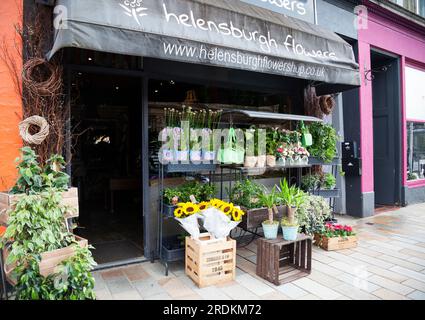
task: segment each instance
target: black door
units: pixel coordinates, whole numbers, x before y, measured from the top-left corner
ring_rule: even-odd
[[[400,143],[400,116],[399,81],[399,64],[397,58],[390,58],[384,55],[377,53],[372,53],[372,61],[373,79],[372,84],[373,104],[374,162],[374,171],[375,201],[376,205],[395,205],[399,204],[400,194],[401,189],[400,152],[401,148]]]

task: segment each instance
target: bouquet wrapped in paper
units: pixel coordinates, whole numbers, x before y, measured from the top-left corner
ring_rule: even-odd
[[[226,238],[230,233],[232,229],[236,228],[242,219],[242,217],[245,213],[239,207],[235,206],[231,203],[228,203],[218,199],[214,199],[207,203],[201,203],[200,206],[202,209],[200,213],[201,218],[203,221],[203,226],[211,235],[213,237],[217,239],[222,238]]]
[[[197,204],[190,202],[185,203],[178,203],[174,213],[175,218],[180,224],[194,239],[198,239],[200,235],[200,230],[198,221],[200,209]]]

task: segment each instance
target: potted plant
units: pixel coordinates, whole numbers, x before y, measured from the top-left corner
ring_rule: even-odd
[[[329,190],[333,190],[336,186],[336,179],[334,175],[330,173],[328,173],[324,175],[323,178],[321,185],[326,189]]]
[[[78,217],[78,188],[68,188],[69,180],[69,176],[62,171],[65,164],[63,157],[59,155],[52,155],[44,164],[40,164],[34,150],[29,147],[23,147],[21,150],[21,157],[17,159],[18,178],[13,188],[7,193],[0,193],[0,224],[8,225],[8,212],[13,208],[13,204],[24,195],[29,194],[36,194],[44,191],[48,188],[52,188],[61,193],[62,201],[68,204],[71,209],[65,213],[66,218],[71,218]]]
[[[258,148],[256,140],[256,130],[251,128],[247,130],[246,131],[245,133],[247,150],[254,148],[253,149],[253,154],[251,154],[247,152],[245,155],[244,167],[251,168],[255,167],[257,164],[258,158],[256,154]]]
[[[308,235],[314,235],[322,230],[326,220],[331,217],[331,209],[328,200],[320,196],[312,195],[306,195],[303,202],[298,206],[296,213],[296,218],[299,225],[300,231]]]
[[[260,146],[260,131],[259,129],[255,129],[254,140],[254,153],[257,158],[257,160],[256,167],[260,168],[264,168],[266,165],[267,158],[266,154],[263,153],[263,151],[266,152],[267,146],[267,142],[264,150]],[[267,141],[267,137],[266,135],[264,143],[265,142]]]
[[[279,222],[274,220],[274,210],[276,210],[276,205],[278,200],[278,196],[276,191],[276,187],[274,186],[270,194],[259,194],[259,198],[262,204],[267,207],[268,213],[268,219],[263,222],[262,224],[264,235],[266,239],[276,239],[278,234]]]
[[[276,149],[277,165],[280,166],[285,166],[286,164],[287,153],[287,149],[282,145],[279,145]]]
[[[357,246],[357,237],[352,227],[347,225],[334,224],[330,223],[326,223],[324,227],[320,231],[315,234],[315,244],[319,246],[323,249],[329,251],[346,249],[353,248]]]
[[[295,241],[297,238],[299,226],[295,219],[294,218],[291,222],[288,218],[283,218],[281,222],[282,234],[284,239],[288,241]]]
[[[282,228],[286,233],[289,237],[294,234],[294,229],[298,229],[298,225],[296,223],[295,216],[297,208],[303,203],[304,199],[304,194],[300,189],[295,186],[290,187],[286,179],[280,181],[280,192],[278,196],[281,203],[286,206],[287,210],[287,219],[283,221]],[[289,238],[285,240],[290,240]]]
[[[276,157],[278,146],[278,132],[276,128],[272,129],[268,129],[267,131],[266,140],[266,149],[267,153],[266,162],[267,166],[272,167],[276,166]]]
[[[337,143],[339,138],[335,129],[330,125],[318,122],[316,122],[309,125],[308,129],[312,136],[313,140],[313,144],[307,148],[311,156],[317,158],[326,163],[331,163],[337,155]]]
[[[94,279],[90,272],[95,265],[91,255],[90,248],[87,244],[87,240],[74,236],[68,228],[63,214],[70,209],[62,203],[61,194],[54,189],[48,187],[47,191],[35,194],[21,196],[9,214],[9,225],[0,243],[0,247],[4,250],[3,254],[6,258],[5,270],[9,281],[16,285],[16,299],[33,300],[60,300],[94,299]]]

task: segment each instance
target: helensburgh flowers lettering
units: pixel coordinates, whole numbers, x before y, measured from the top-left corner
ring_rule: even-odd
[[[140,27],[141,24],[139,18],[140,18],[147,15],[148,14],[144,12],[149,9],[142,7],[143,1],[144,0],[124,0],[123,3],[118,4],[124,9],[124,14],[125,14],[130,17],[134,18],[134,19]]]

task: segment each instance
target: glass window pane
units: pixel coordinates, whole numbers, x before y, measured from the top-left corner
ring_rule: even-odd
[[[425,178],[425,123],[408,122],[407,125],[408,154],[408,180],[416,180]]]

